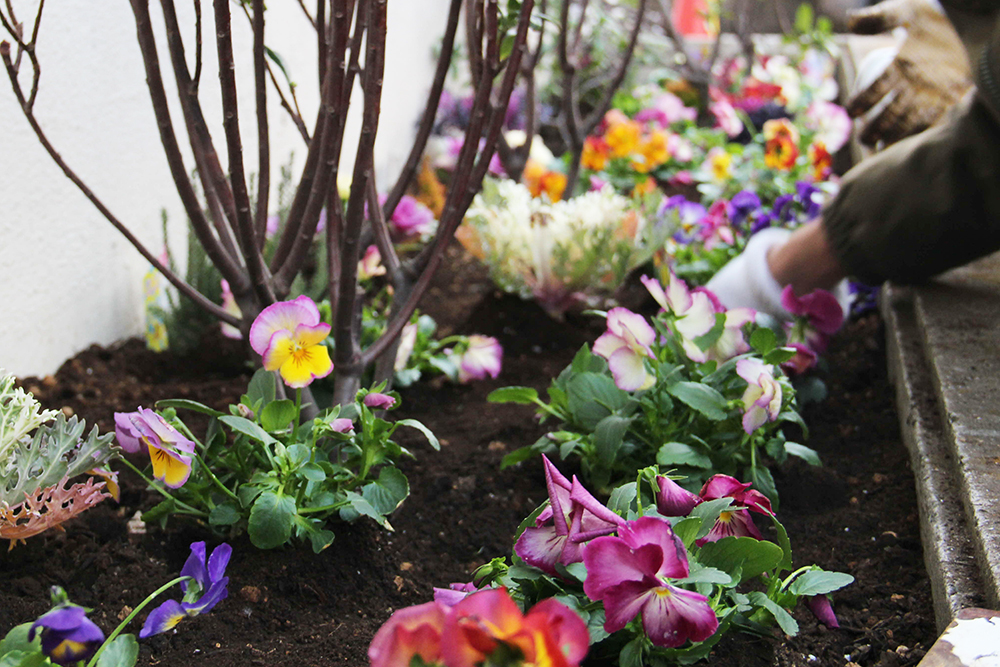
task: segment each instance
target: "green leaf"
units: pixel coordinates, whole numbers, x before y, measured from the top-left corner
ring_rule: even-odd
[[[295,405],[293,401],[286,399],[271,402],[266,404],[261,412],[260,417],[261,425],[265,431],[272,432],[280,431],[286,429],[295,417],[296,413]]]
[[[785,445],[785,449],[788,454],[801,458],[811,465],[816,466],[822,466],[818,453],[814,450],[798,443],[788,442]]]
[[[745,581],[771,571],[781,563],[784,555],[781,547],[770,542],[748,537],[726,537],[717,541],[704,544],[698,553],[698,561],[703,565],[717,568],[732,575],[742,572],[741,579]]]
[[[229,415],[219,416],[219,420],[228,426],[233,430],[248,436],[253,439],[266,444],[275,444],[279,442],[255,423],[245,418]]]
[[[487,401],[494,403],[513,403],[526,405],[535,403],[538,399],[538,393],[534,388],[521,386],[510,386],[497,389],[490,393],[487,397]]]
[[[143,522],[152,523],[162,519],[164,520],[173,514],[176,509],[176,503],[173,498],[169,498],[162,501],[150,509],[142,513]]]
[[[670,466],[685,465],[707,469],[711,469],[713,465],[709,456],[699,452],[689,445],[677,442],[671,442],[663,444],[657,453],[656,460],[657,464],[664,466]]]
[[[674,533],[681,539],[687,549],[691,547],[699,536],[702,526],[705,522],[703,518],[695,516],[690,516],[683,519],[673,526]],[[709,524],[709,529],[714,525],[714,521]]]
[[[351,506],[341,510],[341,518],[348,522],[352,522],[360,516],[367,516],[375,521],[384,528],[388,530],[393,530],[391,524],[386,520],[385,516],[374,507],[362,496],[355,492],[347,492],[346,496]]]
[[[783,347],[774,349],[763,355],[763,358],[766,363],[774,365],[779,365],[793,358],[797,353],[795,348]]]
[[[502,458],[500,469],[502,470],[522,462],[530,459],[538,454],[533,446],[525,446],[507,454]]]
[[[813,24],[813,9],[808,3],[803,3],[798,6],[795,15],[794,28],[797,33],[804,34],[808,33],[812,30]]]
[[[759,355],[765,355],[776,347],[776,337],[774,332],[770,329],[766,327],[759,327],[752,332],[750,339],[750,345]]]
[[[225,414],[196,401],[185,399],[168,399],[156,401],[155,407],[159,410],[170,408],[179,409],[184,409],[216,417],[222,416]]]
[[[402,503],[409,494],[409,488],[408,481],[404,474],[394,467],[386,466],[380,469],[378,479],[364,486],[361,493],[365,500],[382,515],[389,515]]]
[[[416,429],[424,434],[432,448],[440,452],[440,443],[436,436],[422,423],[420,421],[413,419],[401,419],[396,422],[397,425],[409,426]]]
[[[595,451],[598,461],[608,467],[612,467],[617,457],[617,453],[621,447],[625,433],[631,423],[631,419],[611,415],[601,420],[596,426],[594,436]]]
[[[586,566],[581,561],[576,563],[572,563],[564,567],[566,572],[582,584],[586,580],[587,574]]]
[[[626,515],[631,505],[636,499],[637,486],[636,482],[629,482],[614,489],[611,494],[608,504],[609,509],[619,514]]]
[[[137,661],[139,650],[139,645],[134,635],[130,634],[124,634],[117,637],[109,644],[104,649],[97,663],[96,667],[133,667]]]
[[[309,537],[313,551],[318,554],[331,545],[335,538],[335,534],[331,531],[327,530],[317,530],[309,533]]]
[[[724,497],[700,503],[690,513],[689,518],[693,517],[702,519],[702,524],[696,537],[699,539],[706,536],[715,524],[721,513],[727,509],[732,505],[733,501],[732,497]]]
[[[774,617],[782,631],[787,635],[794,636],[798,633],[798,624],[786,610],[769,598],[763,592],[755,591],[748,594],[751,604],[765,609],[770,612]]]
[[[569,382],[567,388],[568,407],[575,421],[589,430],[595,429],[600,421],[614,412],[625,407],[630,398],[628,394],[617,387],[612,379],[605,375],[587,372],[573,377]]]
[[[241,519],[242,515],[240,509],[233,503],[228,502],[214,506],[209,515],[209,521],[210,525],[217,526],[231,525],[236,523]]]
[[[724,570],[709,566],[703,566],[697,569],[692,568],[689,576],[678,580],[674,583],[681,584],[692,584],[703,583],[726,586],[732,584],[734,577]]]
[[[620,667],[643,667],[643,651],[646,639],[645,634],[640,634],[628,643],[621,649],[618,662]]]
[[[788,590],[797,596],[810,596],[827,594],[840,589],[854,582],[854,577],[845,573],[824,571],[819,569],[805,571],[793,581]]]
[[[791,544],[786,530],[776,517],[772,516],[772,522],[775,527],[777,534],[777,543],[782,548],[784,556],[780,566],[781,570],[790,571],[793,565]]]
[[[259,401],[265,405],[275,400],[276,394],[276,381],[273,372],[261,368],[255,372],[248,386],[247,394],[251,404],[255,404]]]
[[[761,492],[771,501],[773,510],[778,512],[778,495],[775,483],[772,474],[768,468],[758,463],[758,465],[748,470],[748,481],[752,483],[753,488]]]
[[[39,649],[31,652],[16,650],[1,656],[0,657],[0,667],[39,667],[43,665],[53,665]]]
[[[260,486],[248,484],[245,484],[240,486],[236,493],[239,498],[241,505],[245,508],[250,506],[253,502],[264,490],[264,488]]]
[[[726,401],[723,395],[713,388],[699,382],[681,381],[667,387],[667,391],[682,402],[714,421],[723,421],[727,416],[725,411]]]
[[[296,506],[294,498],[284,495],[280,496],[272,490],[262,492],[252,506],[248,523],[248,531],[252,544],[261,549],[270,549],[280,546],[289,540],[294,524],[296,513]]]
[[[31,652],[40,648],[40,640],[37,636],[35,641],[28,641],[28,635],[33,622],[28,622],[16,626],[10,630],[0,643],[0,656],[13,651],[18,651]]]
[[[312,452],[308,446],[300,443],[297,443],[287,447],[285,455],[289,465],[292,470],[297,470],[310,460]]]
[[[320,465],[316,463],[307,463],[298,471],[303,477],[310,481],[317,482],[321,482],[325,480],[327,476],[326,473]]]

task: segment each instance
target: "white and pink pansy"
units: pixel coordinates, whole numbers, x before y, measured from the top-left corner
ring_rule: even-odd
[[[649,292],[661,307],[675,316],[674,327],[679,335],[684,352],[693,361],[702,363],[708,360],[708,353],[695,343],[695,339],[708,333],[716,324],[716,307],[706,291],[691,290],[671,270],[666,292],[657,280],[643,276],[641,280]]]
[[[317,306],[309,297],[303,295],[291,301],[280,302],[270,305],[259,314],[251,326],[249,338],[252,349],[262,356],[264,369],[277,370],[286,384],[293,388],[305,387],[314,380],[330,374],[333,369],[333,363],[323,342],[329,335],[331,328],[329,324],[323,323]]]
[[[782,388],[774,376],[774,367],[753,357],[739,360],[736,366],[737,374],[747,382],[748,386],[743,395],[742,399],[745,411],[742,423],[745,432],[749,434],[767,422],[776,420],[780,412],[782,404]]]
[[[609,310],[607,316],[607,331],[596,340],[593,347],[593,353],[606,359],[617,387],[625,391],[648,390],[655,382],[655,376],[646,369],[644,358],[656,359],[650,347],[655,342],[656,334],[644,317],[625,308],[619,307]]]
[[[478,334],[468,335],[468,346],[458,360],[458,378],[461,383],[465,383],[471,380],[482,380],[487,377],[496,378],[501,371],[503,351],[502,347],[497,339],[492,337]]]

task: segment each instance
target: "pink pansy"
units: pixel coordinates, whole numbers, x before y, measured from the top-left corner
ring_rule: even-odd
[[[782,306],[791,314],[807,318],[810,327],[824,334],[833,334],[842,326],[844,319],[844,313],[835,296],[826,290],[818,289],[801,297],[796,296],[790,284],[784,288],[781,298]]]
[[[222,306],[225,311],[239,318],[242,314],[240,309],[236,302],[227,280],[221,279],[222,297]],[[225,322],[220,323],[220,331],[225,337],[238,340],[242,338],[242,334],[238,328]]]
[[[354,430],[353,420],[346,418],[335,418],[330,426],[332,430],[339,433],[346,433],[355,431]]]
[[[410,237],[428,233],[433,230],[435,219],[433,212],[426,206],[410,195],[404,195],[400,200],[390,221],[398,234],[403,237]]]
[[[375,635],[369,647],[368,654],[371,667],[397,667],[410,665],[411,661],[418,655],[425,664],[431,665],[440,662],[441,654],[441,636],[444,629],[448,608],[436,601],[396,610]]]
[[[363,402],[366,407],[377,409],[389,409],[396,403],[396,399],[388,395],[376,392],[372,392],[365,395]]]
[[[358,279],[362,281],[371,279],[372,277],[386,275],[386,269],[381,262],[381,255],[376,245],[369,245],[363,257],[358,263]]]
[[[677,134],[671,134],[668,139],[667,148],[670,155],[674,160],[680,163],[690,162],[694,156],[693,147],[690,141]],[[684,172],[680,172],[674,177],[678,177]]]
[[[704,502],[725,497],[733,498],[735,507],[723,511],[707,535],[695,542],[700,546],[730,536],[746,536],[761,540],[763,536],[754,524],[747,510],[771,516],[773,514],[770,502],[767,497],[755,490],[750,489],[751,484],[745,484],[727,475],[717,474],[708,480],[698,495],[684,489],[674,481],[664,476],[657,476],[659,491],[656,498],[657,511],[667,517],[677,517],[688,516],[695,507]]]
[[[600,503],[580,485],[575,476],[572,483],[563,476],[547,457],[542,455],[550,504],[536,519],[534,525],[526,528],[514,546],[514,552],[525,562],[553,575],[557,574],[555,567],[556,563],[566,565],[581,561],[582,543],[595,537],[613,533],[618,526],[624,523],[623,519]]]
[[[604,187],[608,185],[608,181],[601,178],[595,175],[591,175],[589,181],[590,185],[589,192],[601,191]]]
[[[805,109],[804,116],[804,127],[815,132],[814,141],[821,141],[826,147],[830,154],[836,153],[849,139],[852,129],[852,122],[846,110],[839,105],[821,100],[816,100]]]
[[[716,310],[709,292],[688,289],[686,284],[671,271],[666,292],[657,280],[644,276],[640,279],[657,302],[665,310],[673,314],[675,318],[674,325],[681,339],[682,347],[689,358],[695,362],[702,363],[708,360],[708,354],[693,341],[712,330],[716,322]]]
[[[686,106],[680,98],[670,92],[665,92],[653,100],[652,106],[641,111],[635,116],[635,120],[641,123],[652,122],[665,129],[675,122],[688,121],[693,122],[697,116],[697,110]]]
[[[655,646],[678,647],[690,640],[695,642],[704,641],[713,635],[718,627],[717,617],[705,596],[672,585],[671,580],[686,578],[689,574],[687,554],[682,542],[673,532],[668,522],[658,517],[647,516],[628,523],[619,529],[617,537],[598,537],[585,547],[583,557],[588,573],[583,589],[590,599],[603,601],[606,615],[604,629],[610,633],[619,631],[641,613],[644,631]]]
[[[810,610],[818,620],[829,628],[840,628],[839,623],[834,612],[830,598],[826,595],[817,595],[808,597],[807,604]]]
[[[250,329],[250,343],[253,350],[262,356],[264,368],[272,371],[277,370],[286,384],[293,388],[305,387],[314,380],[330,374],[334,368],[327,349],[322,343],[330,333],[331,326],[322,322],[319,311],[315,303],[308,297],[303,295],[292,301],[278,302],[267,307],[258,315]]]
[[[818,353],[805,343],[799,342],[788,342],[785,346],[795,350],[795,355],[790,359],[781,364],[782,369],[791,375],[800,375],[816,366],[818,359]]]
[[[469,594],[478,591],[474,583],[451,583],[447,589],[433,587],[433,596],[435,602],[446,605],[448,607],[452,607],[469,595]]]
[[[713,203],[705,216],[701,219],[698,237],[703,244],[706,250],[710,250],[720,243],[730,246],[734,244],[735,238],[733,230],[729,223],[727,215],[728,203],[720,199]]]
[[[737,374],[749,383],[743,395],[742,400],[744,404],[745,413],[742,422],[745,432],[749,434],[767,422],[777,420],[782,404],[782,390],[773,373],[774,369],[772,365],[765,364],[757,358],[746,358],[737,362]]]
[[[668,179],[668,184],[675,187],[680,186],[690,185],[694,184],[695,180],[691,173],[686,170],[681,170]]]
[[[644,358],[656,359],[650,347],[655,341],[656,336],[655,331],[646,321],[644,317],[625,308],[618,307],[610,310],[607,315],[607,331],[596,340],[593,347],[593,353],[606,359],[617,387],[625,391],[645,390],[650,388],[655,382],[655,376],[646,371]]]
[[[709,109],[715,118],[716,122],[715,127],[721,129],[731,138],[738,136],[743,130],[743,124],[731,103],[723,99],[719,99],[709,104]]]
[[[727,310],[713,292],[703,287],[695,288],[694,292],[704,292],[708,297],[717,313],[726,313],[722,332],[718,340],[705,351],[708,360],[724,361],[736,356],[750,351],[751,349],[743,334],[743,327],[756,320],[756,310],[749,308],[737,308]]]
[[[468,337],[468,347],[457,361],[459,368],[458,377],[460,382],[464,383],[474,379],[481,380],[487,377],[496,378],[501,370],[503,350],[498,340],[492,337],[474,334]]]

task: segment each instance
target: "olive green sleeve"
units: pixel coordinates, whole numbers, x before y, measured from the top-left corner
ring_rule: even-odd
[[[849,275],[872,285],[886,281],[917,282],[1000,249],[1000,124],[980,95],[970,95],[954,109],[947,121],[896,144],[855,167],[845,175],[840,192],[823,211],[823,222],[831,248]]]

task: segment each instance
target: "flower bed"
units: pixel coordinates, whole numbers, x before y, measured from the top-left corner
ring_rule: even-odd
[[[604,330],[601,319],[572,317],[560,325],[545,317],[537,305],[494,295],[481,270],[463,262],[437,280],[431,313],[447,333],[475,331],[498,337],[505,348],[505,366],[500,378],[470,385],[419,384],[403,391],[403,406],[396,416],[422,419],[442,441],[442,452],[434,452],[416,431],[400,438],[419,458],[401,464],[413,492],[393,518],[394,534],[364,522],[340,528],[333,544],[317,556],[302,546],[266,551],[253,548],[245,537],[234,541],[228,599],[174,633],[144,641],[139,664],[272,665],[365,665],[368,642],[393,609],[430,600],[432,587],[469,579],[473,568],[496,556],[508,555],[516,527],[546,496],[541,467],[534,461],[500,473],[499,462],[506,453],[536,440],[546,430],[534,423],[529,407],[486,403],[486,394],[500,386],[527,385],[543,391],[584,342],[592,342]],[[714,649],[713,665],[843,665],[847,654],[859,665],[914,665],[934,634],[929,585],[922,566],[916,504],[887,383],[877,319],[871,318],[850,325],[828,350],[830,399],[806,410],[813,437],[807,442],[823,456],[823,469],[792,462],[775,471],[782,504],[779,516],[795,539],[795,560],[853,574],[857,582],[837,594],[835,602],[842,629],[826,631],[803,607],[796,612],[802,633],[788,642],[733,635]],[[157,500],[126,478],[122,506],[108,501],[68,524],[65,536],[46,534],[0,556],[0,628],[33,619],[48,608],[47,586],[64,585],[75,603],[94,608],[91,618],[107,632],[151,591],[180,571],[193,541],[215,538],[193,524],[173,520],[166,532],[151,524],[144,535],[127,535],[125,522],[138,509],[149,509]],[[184,397],[221,406],[237,400],[250,376],[242,372],[238,345],[200,359],[175,360],[140,351],[141,345],[130,343],[113,350],[93,349],[68,362],[53,380],[25,379],[25,383],[49,408],[67,406],[108,433],[113,429],[112,413],[167,397]]]

